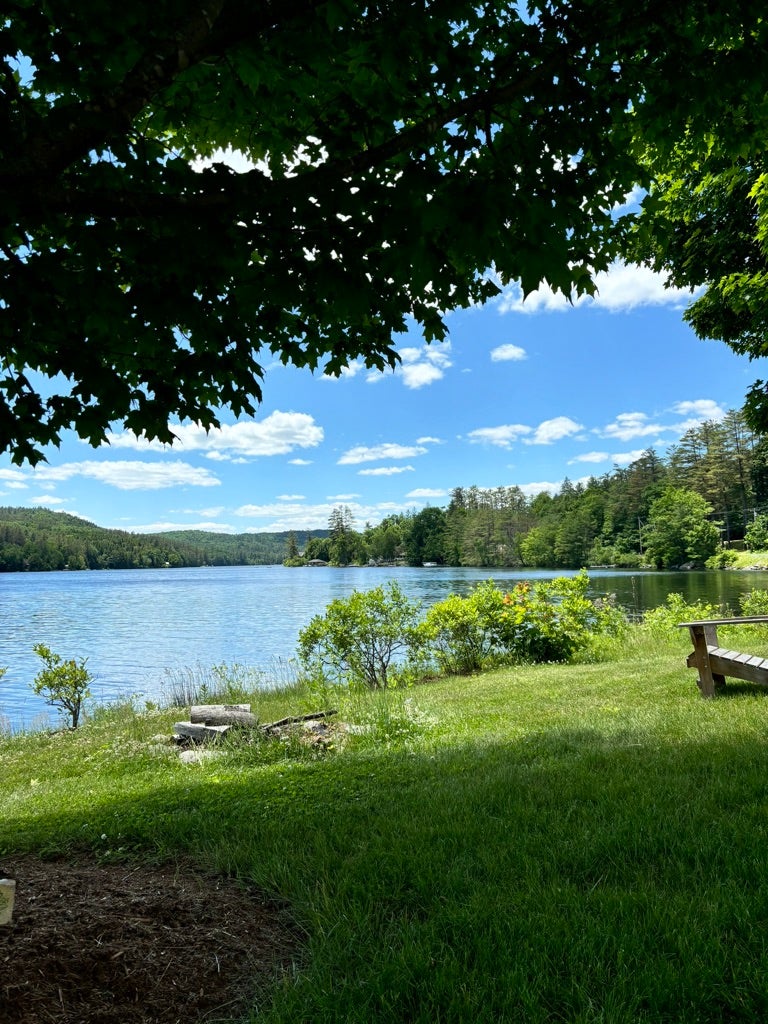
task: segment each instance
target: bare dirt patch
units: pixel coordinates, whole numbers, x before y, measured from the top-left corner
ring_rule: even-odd
[[[16,878],[17,889],[12,925],[0,927],[0,1021],[4,1024],[186,1024],[240,1019],[250,1008],[257,993],[274,984],[301,952],[301,935],[290,920],[286,907],[235,881],[207,875],[176,865],[160,868],[100,864],[93,861],[45,862],[28,857],[0,860],[0,877]]]

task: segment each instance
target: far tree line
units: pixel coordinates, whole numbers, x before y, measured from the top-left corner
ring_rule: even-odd
[[[566,479],[556,494],[545,492],[528,498],[518,486],[483,488],[477,486],[453,488],[448,505],[388,516],[380,524],[358,527],[348,506],[336,508],[329,519],[329,536],[312,538],[303,549],[290,537],[285,564],[302,565],[313,559],[335,564],[397,563],[487,567],[541,567],[571,569],[594,565],[674,567],[684,564],[725,564],[721,552],[733,546],[764,546],[768,541],[768,436],[751,432],[741,411],[730,411],[722,421],[708,421],[688,430],[662,457],[651,447],[626,468],[615,466],[610,472],[575,483]]]

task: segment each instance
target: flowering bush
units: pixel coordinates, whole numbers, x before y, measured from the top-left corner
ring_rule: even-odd
[[[590,581],[585,572],[571,578],[562,577],[537,583],[521,582],[505,594],[490,580],[481,583],[465,598],[454,595],[430,608],[421,627],[424,640],[442,672],[464,674],[494,663],[566,661],[590,645],[595,636],[616,635],[626,628],[626,617],[608,601],[592,601],[585,595]]]

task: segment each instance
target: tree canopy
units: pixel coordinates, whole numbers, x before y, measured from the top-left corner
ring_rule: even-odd
[[[613,211],[634,184],[648,185],[681,138],[694,157],[716,149],[726,168],[748,153],[765,122],[766,24],[754,3],[569,0],[515,5],[487,0],[374,1],[364,6],[345,0],[170,0],[116,4],[102,0],[11,0],[3,16],[0,91],[2,219],[0,237],[0,449],[32,463],[69,428],[98,445],[114,423],[170,442],[173,417],[215,426],[222,408],[252,414],[260,401],[264,364],[274,358],[336,374],[355,357],[379,369],[398,361],[394,338],[412,315],[428,342],[445,337],[444,310],[487,300],[506,282],[519,280],[527,293],[544,281],[563,292],[592,292],[594,276],[620,252],[627,225]],[[226,148],[244,155],[247,170],[238,174],[217,157]]]

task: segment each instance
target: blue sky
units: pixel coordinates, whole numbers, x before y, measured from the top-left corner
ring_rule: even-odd
[[[165,448],[117,431],[108,446],[93,449],[73,436],[47,454],[47,465],[18,468],[5,456],[0,461],[0,504],[50,508],[75,514],[103,526],[141,532],[180,528],[236,533],[326,527],[333,506],[348,505],[359,529],[392,513],[446,504],[455,486],[520,486],[526,494],[557,490],[565,476],[574,481],[627,465],[649,446],[663,454],[690,426],[742,406],[747,387],[766,371],[717,342],[700,342],[681,319],[688,296],[664,288],[662,279],[645,269],[617,265],[598,279],[599,296],[569,305],[544,288],[524,301],[514,285],[488,305],[449,314],[450,341],[427,348],[416,333],[403,336],[399,346],[404,363],[394,372],[372,373],[355,364],[338,380],[275,363],[266,369],[263,403],[256,418],[236,420],[225,413],[221,429],[207,435],[193,425],[180,426],[178,444]]]

